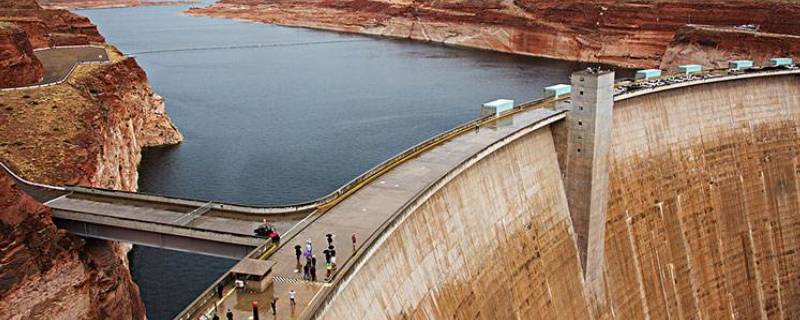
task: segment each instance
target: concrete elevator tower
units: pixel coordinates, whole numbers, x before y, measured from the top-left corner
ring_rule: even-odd
[[[589,69],[572,74],[571,79],[572,86],[571,95],[571,108],[566,118],[568,129],[567,161],[565,186],[570,213],[574,229],[586,286],[590,293],[596,297],[598,302],[605,301],[603,286],[604,232],[609,193],[608,157],[611,137],[614,72]]]

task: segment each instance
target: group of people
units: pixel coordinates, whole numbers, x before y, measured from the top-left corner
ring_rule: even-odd
[[[317,257],[314,253],[311,239],[307,239],[304,247],[300,245],[295,245],[296,264],[297,264],[295,272],[303,271],[303,279],[310,281],[317,281]],[[334,243],[335,234],[329,233],[325,235],[327,243],[327,248],[321,251],[325,258],[325,262],[324,266],[326,271],[325,281],[330,280],[332,273],[337,269],[336,256],[337,252]],[[351,238],[354,250],[355,250],[357,239],[356,233],[353,233]],[[305,265],[301,261],[301,256],[305,258]]]
[[[295,272],[299,272],[303,269],[303,279],[310,281],[317,281],[317,274],[316,270],[317,264],[317,259],[314,253],[311,239],[307,239],[304,247],[298,244],[294,246],[296,257],[297,267]],[[329,281],[333,272],[336,270],[336,249],[334,243],[335,234],[329,233],[325,235],[328,246],[322,252],[325,258],[325,264],[326,274],[325,281]],[[275,230],[265,222],[255,233],[271,238],[274,243],[278,244],[280,240],[279,236]],[[297,292],[293,289],[289,289],[288,296],[291,309],[295,309]],[[270,306],[273,315],[277,314],[277,297],[273,297]],[[357,241],[357,234],[353,233],[351,237],[353,250],[355,253]],[[233,320],[233,313],[229,308],[225,315],[227,320]],[[222,292],[223,288],[221,284],[217,287],[220,298],[224,295]],[[253,305],[255,317],[257,317],[257,305],[254,301]],[[213,320],[218,320],[219,318],[215,312],[213,316]],[[301,264],[301,256],[305,257],[305,264]]]

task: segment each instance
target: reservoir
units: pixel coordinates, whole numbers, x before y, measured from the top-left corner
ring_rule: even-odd
[[[518,103],[540,97],[544,86],[568,82],[569,73],[587,66],[563,61],[534,58],[415,42],[182,15],[187,6],[80,10],[96,24],[109,43],[138,58],[156,92],[165,97],[170,116],[186,138],[179,146],[146,150],[140,169],[139,190],[147,193],[255,205],[288,204],[312,200],[329,193],[365,171],[405,149],[435,135],[477,117],[482,103],[501,98],[515,99]],[[170,319],[236,261],[135,246],[130,256],[132,273],[141,290],[149,320]]]

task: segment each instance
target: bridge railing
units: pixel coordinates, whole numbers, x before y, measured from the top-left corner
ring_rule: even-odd
[[[490,122],[515,114],[533,107],[544,106],[548,102],[553,102],[566,100],[566,98],[546,98],[529,101],[519,105],[497,117],[490,115],[472,120],[417,144],[407,149],[395,156],[385,161],[357,177],[339,189],[319,201],[322,212],[334,206],[359,189],[383,174],[429,149],[462,134],[473,130]],[[214,290],[220,284],[227,285],[233,279],[229,270],[216,281],[181,312],[174,318],[180,320],[188,320],[193,316],[206,311],[200,309],[208,304],[216,294]],[[268,259],[272,253],[290,242],[284,241],[276,247],[270,244],[258,248],[248,255],[251,258]],[[368,239],[375,238],[372,234]],[[314,221],[307,221],[307,225]],[[333,276],[340,272],[339,270]]]
[[[369,251],[374,249],[373,245],[389,230],[398,224],[409,210],[417,205],[420,201],[424,201],[423,196],[448,179],[449,176],[471,162],[475,161],[480,154],[492,146],[488,146],[476,154],[462,161],[450,171],[418,192],[412,197],[395,213],[366,238],[361,247],[355,252],[351,258],[346,261],[340,269],[333,273],[330,281],[333,285],[324,289],[325,291],[300,315],[299,319],[314,319],[319,317],[324,311],[324,306],[328,303],[335,292],[340,289],[344,279],[353,274],[354,267],[364,261]],[[513,111],[503,115],[503,117],[512,115],[526,109],[531,108],[552,106],[556,108],[557,102],[568,100],[567,96],[560,98],[548,98],[531,101],[515,107]],[[537,122],[538,125],[547,120],[566,112],[563,108],[552,116]],[[485,119],[477,125],[481,125],[496,119]]]
[[[110,60],[106,61],[89,61],[77,62],[73,64],[69,71],[62,78],[58,80],[53,82],[35,85],[21,86],[17,87],[5,88],[0,88],[0,92],[7,92],[14,91],[29,90],[48,87],[55,86],[63,83],[67,81],[77,68],[82,65],[94,65],[107,64],[111,63]],[[107,49],[103,46],[91,45],[83,45],[81,46],[63,46],[47,48],[43,48],[35,49],[34,52],[55,49],[78,48],[86,48]]]

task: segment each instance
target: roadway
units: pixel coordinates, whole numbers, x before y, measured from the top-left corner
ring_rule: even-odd
[[[105,48],[89,46],[50,48],[37,50],[33,53],[42,63],[45,74],[42,81],[25,86],[21,86],[20,88],[52,84],[63,81],[68,78],[76,65],[84,63],[105,63],[110,61],[108,53]]]
[[[275,278],[274,291],[261,294],[236,291],[228,284],[224,299],[213,299],[196,309],[201,312],[190,312],[192,320],[198,318],[200,314],[216,308],[222,318],[226,310],[232,309],[235,319],[246,319],[252,314],[251,303],[256,300],[262,307],[261,317],[273,318],[268,312],[268,307],[273,295],[279,298],[277,305],[278,313],[275,319],[294,319],[314,310],[314,305],[326,290],[330,290],[330,284],[325,281],[324,257],[321,251],[327,244],[324,234],[331,233],[336,235],[334,242],[337,253],[337,264],[341,268],[352,258],[369,247],[365,240],[379,235],[381,226],[398,214],[407,203],[414,200],[431,185],[462,163],[503,138],[521,130],[549,120],[563,118],[563,111],[553,111],[554,102],[549,102],[537,107],[550,107],[516,113],[508,118],[487,123],[477,129],[463,133],[418,154],[364,185],[351,195],[328,210],[323,209],[310,216],[291,230],[280,247],[268,256],[267,260],[275,263],[273,274]],[[318,262],[317,266],[318,282],[304,281],[301,273],[296,271],[294,245],[304,245],[307,240],[311,240]],[[297,305],[294,309],[290,308],[288,293],[291,289],[297,291]],[[357,233],[360,240],[354,253],[350,239],[351,233]]]

